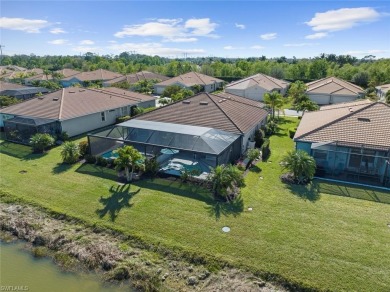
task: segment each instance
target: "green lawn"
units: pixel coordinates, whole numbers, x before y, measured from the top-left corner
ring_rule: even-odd
[[[233,206],[214,202],[208,193],[200,188],[160,179],[140,181],[129,186],[117,186],[115,171],[94,166],[77,164],[69,167],[60,164],[59,148],[55,148],[45,155],[32,155],[28,147],[5,142],[1,144],[0,164],[1,168],[0,188],[15,197],[30,201],[50,209],[93,223],[115,228],[154,244],[160,244],[169,248],[179,248],[202,255],[211,255],[237,265],[243,265],[253,270],[277,274],[293,282],[323,290],[366,291],[390,291],[390,229],[387,225],[390,221],[390,192],[317,182],[310,188],[286,186],[278,178],[281,173],[280,160],[282,155],[293,147],[293,142],[287,137],[287,129],[295,125],[296,119],[285,119],[278,134],[271,138],[272,154],[268,161],[257,164],[262,171],[257,170],[249,173],[246,178],[246,186],[242,191],[242,197]],[[230,233],[220,232],[223,225],[232,228]],[[253,211],[246,211],[249,206]]]

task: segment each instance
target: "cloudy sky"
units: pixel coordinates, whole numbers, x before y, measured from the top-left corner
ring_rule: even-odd
[[[0,39],[4,54],[75,55],[91,52],[101,54],[116,54],[126,51],[135,53],[173,57],[217,56],[224,57],[247,57],[264,55],[268,57],[314,57],[322,53],[350,54],[360,58],[370,54],[380,58],[390,58],[390,1],[319,1],[315,0],[287,1],[90,1],[13,1],[1,0],[0,26],[1,30]]]

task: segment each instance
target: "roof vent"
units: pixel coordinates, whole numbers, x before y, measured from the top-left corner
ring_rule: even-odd
[[[75,93],[75,91],[69,91],[69,93]]]
[[[217,102],[221,103],[223,102],[226,101],[226,99],[222,99]]]
[[[369,122],[372,121],[368,118],[357,118],[358,121],[367,122]]]
[[[43,96],[39,96],[39,97],[37,98],[41,100],[45,98]]]
[[[79,92],[84,92],[86,90],[84,89],[80,89]]]
[[[200,105],[208,105],[208,102],[206,101],[202,101],[201,100]]]
[[[58,101],[60,99],[58,97],[54,97],[53,100],[54,101]]]
[[[352,112],[354,111],[352,107],[349,107],[349,111]]]
[[[189,100],[185,100],[181,102],[184,104],[189,104],[192,102]]]

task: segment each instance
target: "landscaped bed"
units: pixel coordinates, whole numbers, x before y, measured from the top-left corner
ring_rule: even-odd
[[[8,198],[21,199],[82,220],[90,224],[110,228],[138,238],[143,242],[209,259],[216,259],[249,269],[271,279],[286,280],[302,287],[335,290],[390,291],[390,204],[390,192],[319,182],[308,187],[283,184],[280,180],[281,170],[279,163],[283,155],[294,147],[292,140],[288,137],[288,129],[296,126],[296,119],[285,119],[279,132],[271,138],[271,155],[269,159],[259,164],[260,173],[255,169],[246,176],[246,186],[235,204],[225,204],[215,201],[209,193],[200,187],[162,179],[136,181],[123,195],[116,193],[117,175],[115,170],[88,164],[77,164],[70,166],[61,164],[60,148],[51,149],[47,154],[33,155],[28,147],[9,143],[2,143],[0,156],[1,170],[0,189],[9,193]],[[227,234],[221,231],[226,225],[231,229]]]

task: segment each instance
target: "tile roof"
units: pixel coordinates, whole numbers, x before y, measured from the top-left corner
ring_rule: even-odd
[[[213,95],[216,95],[222,97],[222,98],[231,99],[235,100],[236,99],[243,103],[250,105],[256,106],[256,107],[260,106],[261,107],[265,107],[266,105],[264,103],[250,99],[239,96],[231,93],[225,92],[220,92],[216,93],[213,93]]]
[[[23,88],[27,88],[26,87],[25,85],[21,85],[16,83],[7,82],[3,81],[0,81],[0,92],[3,91],[7,90],[11,90]]]
[[[122,89],[121,92],[117,92],[102,90],[69,87],[64,89],[35,98],[1,109],[1,113],[23,116],[65,120],[117,108],[124,106],[136,104],[142,100],[153,100],[153,97],[147,96],[140,98],[140,94],[131,92],[124,94]]]
[[[354,102],[352,103],[345,103],[343,107],[333,106],[314,112],[308,112],[304,114],[294,137],[294,141],[321,142],[330,142],[334,141],[390,147],[390,106],[380,102],[362,102],[358,103]]]
[[[130,74],[113,79],[106,82],[105,83],[109,85],[112,84],[120,82],[126,81],[130,84],[133,84],[142,80],[150,80],[155,79],[163,81],[170,79],[171,78],[160,74],[159,74],[147,71],[142,71],[134,74]]]
[[[307,88],[307,93],[320,94],[325,94],[356,95],[363,94],[364,90],[360,87],[356,85],[346,81],[340,79],[335,77],[328,77],[326,78],[320,79],[306,84]]]
[[[286,81],[277,79],[266,75],[260,73],[231,83],[226,86],[226,89],[244,89],[257,85],[267,90],[280,89],[285,89],[290,83]]]
[[[202,85],[207,85],[211,84],[224,82],[223,80],[203,74],[195,72],[189,72],[169,79],[165,81],[156,84],[156,86],[168,86],[176,83],[180,83],[188,87],[199,84]]]
[[[81,81],[88,81],[101,80],[105,81],[106,80],[110,80],[123,76],[123,75],[118,73],[102,69],[86,72],[81,72],[75,75],[70,76],[62,79],[60,80],[67,81],[73,79],[77,79]]]
[[[207,127],[238,134],[246,133],[268,116],[268,112],[262,108],[262,103],[248,103],[246,98],[236,96],[234,98],[223,98],[218,95],[206,93],[200,93],[181,101],[177,102],[136,117],[135,119],[189,125]]]

